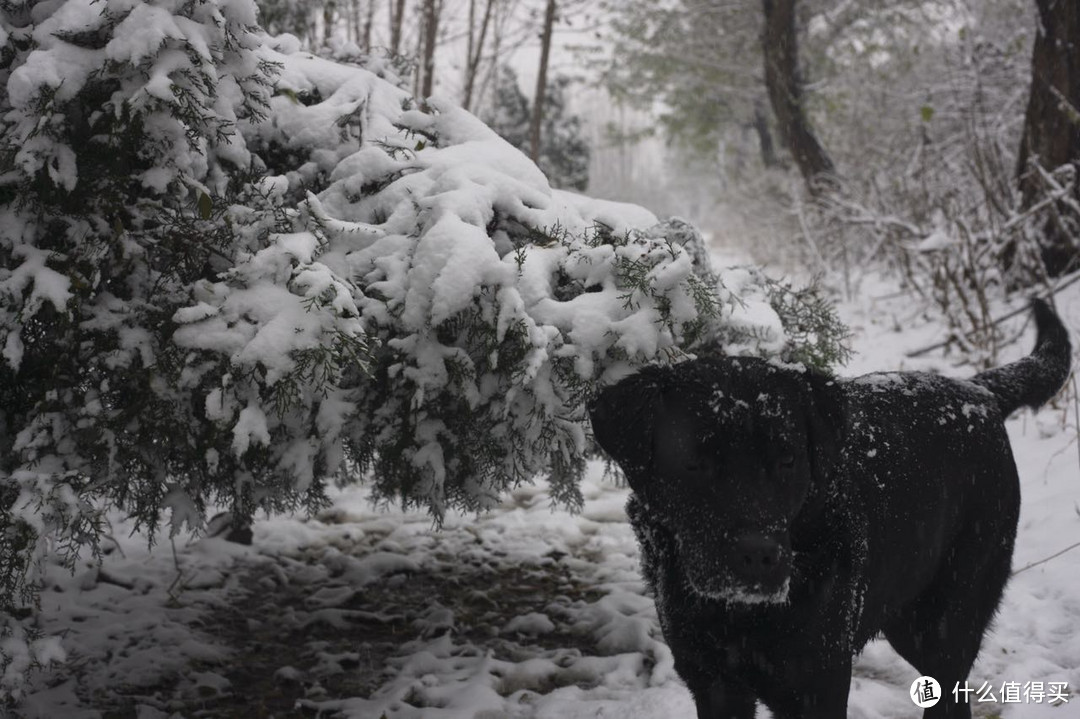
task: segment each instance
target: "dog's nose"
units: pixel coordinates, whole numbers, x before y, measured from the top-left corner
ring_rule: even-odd
[[[786,575],[786,561],[781,543],[763,534],[757,533],[749,533],[741,536],[735,541],[729,555],[731,570],[745,580],[767,583],[776,578]]]

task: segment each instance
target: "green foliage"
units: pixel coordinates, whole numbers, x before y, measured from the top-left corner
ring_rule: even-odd
[[[578,484],[585,467],[585,402],[610,367],[678,359],[702,344],[724,313],[714,287],[693,272],[687,252],[668,240],[640,232],[613,233],[597,225],[577,234],[557,225],[552,228],[521,227],[521,244],[510,255],[516,268],[517,282],[479,286],[471,305],[413,336],[397,318],[369,327],[369,336],[382,340],[372,362],[372,383],[361,393],[350,447],[379,496],[430,509],[438,520],[448,507],[477,511],[489,506],[509,488],[546,474],[556,500],[575,507],[581,504]],[[544,293],[554,316],[546,320],[521,314],[518,293],[540,272],[551,275]],[[588,310],[610,316],[608,329],[592,338],[575,337],[575,319]],[[679,282],[662,285],[658,279],[668,272]],[[649,335],[644,346],[637,345],[639,335]],[[382,299],[388,307],[395,305],[393,296]]]
[[[787,343],[781,355],[787,361],[800,363],[823,372],[830,372],[839,364],[844,364],[851,357],[851,351],[845,343],[851,333],[838,316],[833,302],[827,295],[818,277],[806,286],[797,288],[787,281],[779,280],[769,280],[766,290],[770,304],[781,320],[787,336]]]
[[[605,3],[612,19],[604,35],[611,44],[611,53],[603,60],[597,61],[605,86],[615,99],[650,111],[660,105],[659,121],[668,140],[692,154],[712,161],[731,127],[752,122],[755,102],[764,97],[759,43],[760,7],[751,4],[723,3],[710,5],[690,2],[656,3],[651,0],[631,0]]]

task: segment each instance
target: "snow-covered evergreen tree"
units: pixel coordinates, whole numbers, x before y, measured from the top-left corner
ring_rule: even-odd
[[[265,120],[276,66],[259,54],[255,7],[250,0],[73,0],[61,3],[6,3],[1,7],[0,132],[0,469],[0,616],[8,617],[33,597],[35,564],[50,543],[64,554],[96,542],[105,505],[118,503],[152,530],[162,510],[171,508],[174,525],[197,524],[206,500],[222,502],[249,513],[257,506],[282,507],[315,487],[306,481],[334,434],[313,431],[318,403],[327,398],[341,359],[353,367],[364,346],[348,286],[335,298],[335,283],[315,285],[317,268],[266,242],[270,232],[288,227],[288,213],[275,203],[276,184],[261,180],[261,163],[249,153],[241,128]],[[229,317],[236,335],[256,341],[268,330],[288,361],[264,368],[257,346],[227,354],[205,352],[175,331],[185,322],[211,313]],[[0,648],[16,669],[35,657],[12,636]],[[289,315],[305,317],[304,332],[273,326]]]

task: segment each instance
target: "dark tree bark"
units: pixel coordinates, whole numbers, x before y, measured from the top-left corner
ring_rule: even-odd
[[[332,34],[333,27],[335,22],[336,8],[336,3],[331,0],[323,4],[323,40],[325,44],[329,44]]]
[[[1035,0],[1038,13],[1038,24],[1032,58],[1032,82],[1018,158],[1017,169],[1022,206],[1027,209],[1037,202],[1043,189],[1039,173],[1031,166],[1034,162],[1049,171],[1071,163],[1080,173],[1080,4],[1075,0]],[[1080,237],[1074,237],[1076,228],[1060,220],[1069,212],[1063,207],[1044,227],[1042,259],[1050,276],[1057,276],[1076,268],[1080,263]],[[1075,198],[1080,202],[1080,191]]]
[[[400,54],[402,34],[403,18],[405,12],[406,0],[389,0],[388,7],[389,13],[390,35],[390,53],[395,56]]]
[[[469,15],[469,27],[465,85],[463,107],[467,110],[471,110],[475,85],[488,29],[491,23],[493,10],[496,0],[487,0],[478,35],[474,35],[475,0],[470,0]]]
[[[836,175],[833,163],[816,136],[805,113],[802,100],[802,82],[798,68],[798,47],[795,16],[796,0],[763,0],[765,21],[762,39],[766,87],[781,138],[794,159],[811,192],[816,193],[836,186]]]
[[[767,114],[761,100],[755,100],[754,105],[754,112],[753,127],[759,139],[759,147],[763,165],[767,168],[772,168],[778,164],[772,134],[769,126]]]
[[[433,93],[434,59],[438,28],[439,14],[438,0],[425,0],[423,19],[423,54],[420,67],[421,73],[421,81],[419,91],[420,97],[426,99]]]
[[[556,12],[556,0],[548,0],[544,20],[543,30],[541,38],[541,54],[535,95],[530,126],[530,157],[534,162],[538,161],[541,142],[541,131],[545,100],[552,33]]]
[[[371,47],[372,33],[377,2],[379,0],[369,0],[367,7],[365,21],[363,27],[362,33],[358,42],[364,51],[368,53],[371,52]]]

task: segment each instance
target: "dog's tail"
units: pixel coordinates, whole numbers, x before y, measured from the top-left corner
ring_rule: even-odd
[[[1007,416],[1021,406],[1028,406],[1036,410],[1059,391],[1069,377],[1071,361],[1071,346],[1067,330],[1060,319],[1043,299],[1033,299],[1032,305],[1037,331],[1037,338],[1034,350],[1030,355],[1016,362],[980,373],[971,380],[988,389],[997,397],[1002,416]]]

